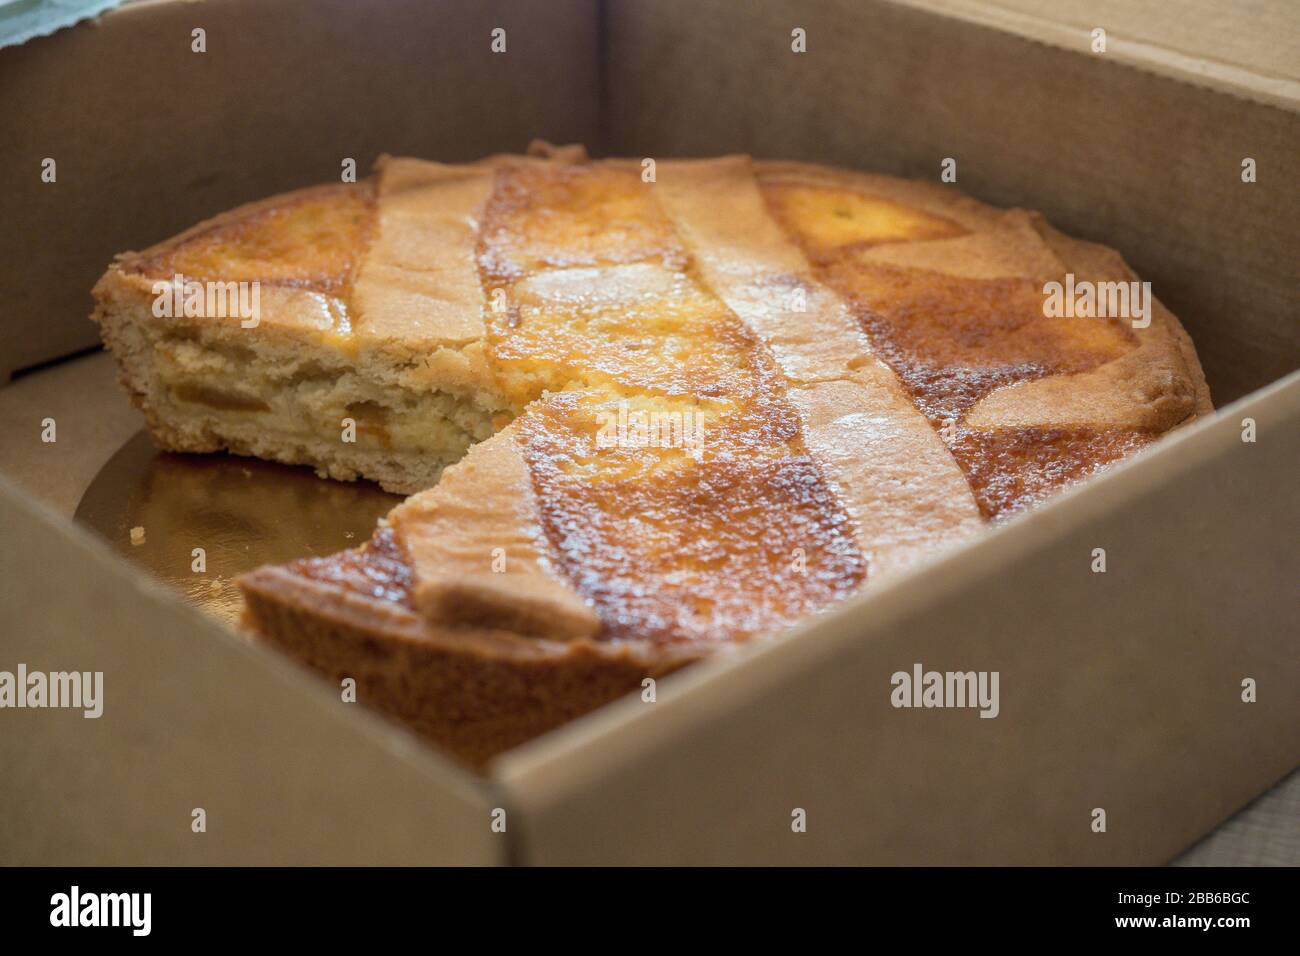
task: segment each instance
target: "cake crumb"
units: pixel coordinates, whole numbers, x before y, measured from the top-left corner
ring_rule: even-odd
[[[145,530],[143,526],[136,526],[130,529],[130,538],[132,546],[137,546],[142,545],[145,541]]]

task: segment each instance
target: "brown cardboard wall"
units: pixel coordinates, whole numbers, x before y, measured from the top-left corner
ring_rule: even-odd
[[[1051,4],[1038,0],[894,0],[901,4],[927,9],[1068,48],[1077,48],[1079,37],[1101,27],[1107,34],[1107,55],[1195,84],[1223,90],[1247,91],[1250,98],[1291,108],[1300,100],[1300,36],[1297,32],[1294,0],[1176,0],[1144,0],[1052,0]]]
[[[1300,366],[1300,325],[1295,312],[1300,245],[1299,120],[1295,112],[1161,76],[1088,51],[1089,33],[1079,28],[1075,52],[883,0],[816,0],[793,7],[778,0],[666,0],[654,4],[612,0],[607,11],[607,149],[621,155],[701,155],[745,151],[764,157],[801,159],[937,180],[942,158],[958,159],[957,187],[990,203],[1038,208],[1066,232],[1116,246],[1183,322],[1195,341],[1217,404],[1234,400]],[[791,29],[807,30],[807,53],[791,52]],[[1242,183],[1242,158],[1256,159],[1258,182]]]
[[[596,138],[596,0],[553,0],[543,5],[494,0],[386,0],[380,4],[349,0],[209,0],[203,3],[133,3],[93,21],[0,53],[0,163],[5,228],[0,231],[0,323],[0,381],[22,368],[99,344],[89,316],[89,290],[114,254],[147,246],[233,205],[339,177],[343,157],[354,157],[362,176],[382,152],[458,161],[524,148],[532,137],[589,142]],[[506,54],[490,52],[490,30],[506,28]],[[41,162],[48,156],[57,161],[57,183],[41,182]],[[191,30],[205,28],[207,53],[191,52]]]

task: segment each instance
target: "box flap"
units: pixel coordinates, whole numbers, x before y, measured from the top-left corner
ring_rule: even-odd
[[[86,533],[34,506],[6,479],[0,476],[0,525],[7,531],[0,555],[0,672],[103,672],[102,717],[85,718],[81,709],[6,709],[0,713],[0,865],[339,864],[500,863],[509,857],[505,836],[491,831],[491,810],[500,804],[492,786],[432,752],[418,740],[341,699],[340,693],[272,652],[242,641],[120,561]],[[206,832],[193,832],[194,810],[205,812]]]

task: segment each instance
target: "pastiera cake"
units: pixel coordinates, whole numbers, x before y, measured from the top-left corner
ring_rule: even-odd
[[[592,161],[573,148],[457,166],[387,158],[369,182],[307,190],[239,209],[143,253],[121,256],[96,288],[97,318],[159,445],[192,452],[229,448],[413,493],[359,550],[257,570],[242,579],[250,628],[334,678],[355,677],[359,695],[475,764],[692,661],[781,630],[1133,452],[1212,408],[1192,345],[1174,317],[1153,300],[1147,321],[1047,314],[1046,284],[1068,281],[1072,289],[1136,279],[1112,250],[1062,236],[1034,213],[994,210],[942,186],[743,157],[701,161]],[[185,282],[258,282],[261,318],[157,315],[158,290]]]

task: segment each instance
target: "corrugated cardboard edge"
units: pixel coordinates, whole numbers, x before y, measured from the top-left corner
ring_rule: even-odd
[[[79,710],[0,709],[0,865],[355,864],[491,864],[510,860],[509,836],[491,832],[491,810],[504,805],[497,788],[440,756],[414,737],[341,698],[341,693],[279,655],[239,638],[130,567],[92,536],[34,504],[6,478],[0,476],[0,523],[6,530],[0,565],[0,670],[103,671],[104,711],[98,719],[85,719]],[[206,811],[206,833],[191,831],[193,809]],[[102,632],[122,635],[111,643],[97,639]]]
[[[735,661],[702,666],[663,683],[655,705],[626,700],[505,757],[494,768],[528,821],[522,858],[529,863],[664,863],[737,862],[1127,864],[1165,862],[1300,762],[1300,668],[1287,598],[1300,569],[1291,543],[1274,532],[1298,520],[1290,468],[1300,444],[1300,373],[1167,439],[1161,446],[945,558]],[[968,712],[892,710],[888,674],[918,660],[928,667],[973,669],[981,641],[1003,641],[1003,714],[992,722]],[[1223,600],[1185,575],[1196,566],[1211,580],[1216,554],[1231,560],[1253,553],[1254,592]],[[1178,546],[1203,550],[1133,572],[1133,555],[1162,558],[1162,542],[1144,541],[1134,513],[1154,530],[1192,526]],[[1081,576],[1069,609],[1039,602],[1031,575],[1060,567]],[[1186,515],[1187,483],[1216,482],[1223,511]],[[1155,667],[1169,667],[1199,694],[1213,684],[1213,699],[1181,699]],[[1238,700],[1240,676],[1254,676],[1271,699],[1248,705]],[[1090,542],[1109,547],[1108,574],[1090,575]],[[1145,703],[1124,695],[1128,677],[1164,696]],[[1091,833],[1089,812],[1110,807],[1110,833]],[[1263,444],[1245,445],[1240,438],[1243,417],[1254,417]],[[791,807],[807,809],[809,833],[790,833]],[[1052,681],[1053,695],[1025,686],[1032,677]],[[1008,642],[995,628],[1002,612],[1016,639]],[[1231,511],[1250,495],[1260,495],[1259,508]],[[1073,658],[1079,671],[1053,669],[1059,657]],[[1132,642],[1108,631],[1127,622]],[[752,835],[740,845],[728,836],[739,831]],[[1230,581],[1252,580],[1237,566]]]

